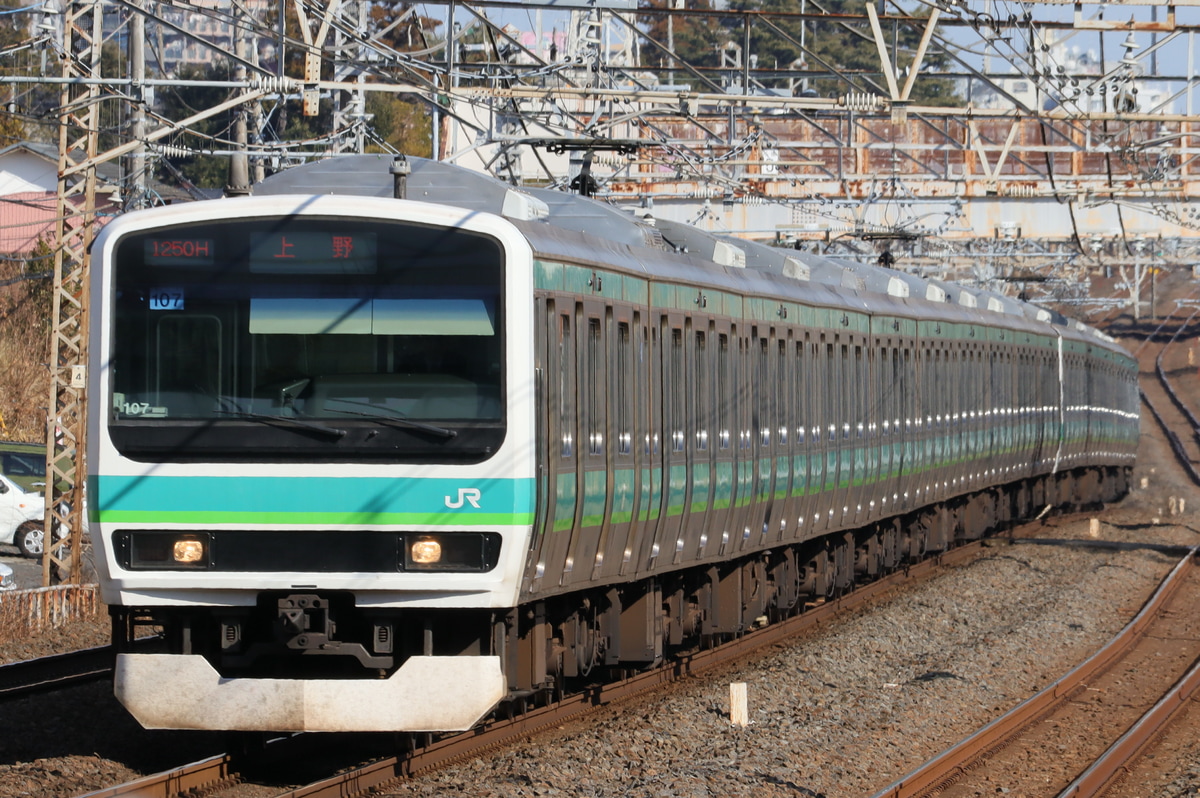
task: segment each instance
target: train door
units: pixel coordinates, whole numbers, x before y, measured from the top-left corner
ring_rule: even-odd
[[[864,522],[867,487],[871,479],[872,463],[877,460],[871,451],[875,444],[871,430],[873,415],[870,378],[871,360],[867,344],[869,340],[851,337],[849,352],[849,367],[853,389],[854,406],[848,432],[852,459],[849,480],[849,491],[847,501],[847,524],[856,526]]]
[[[792,497],[792,485],[795,476],[793,454],[795,444],[794,429],[796,416],[795,399],[793,391],[795,382],[792,373],[795,364],[792,355],[792,333],[791,329],[779,328],[773,350],[775,361],[775,373],[774,386],[776,393],[773,431],[776,450],[774,459],[775,481],[770,522],[771,526],[770,535],[773,540],[783,541],[791,537],[795,503]]]
[[[688,478],[681,534],[676,542],[672,560],[676,564],[697,559],[700,551],[707,543],[706,533],[710,523],[709,514],[713,504],[714,478],[716,382],[712,327],[710,320],[698,315],[688,319],[685,325],[684,380],[680,388],[685,395],[687,472]]]
[[[687,325],[682,314],[661,314],[657,326],[660,343],[656,377],[659,383],[661,401],[657,409],[661,416],[662,442],[662,491],[659,517],[653,535],[646,535],[641,561],[645,570],[654,570],[662,561],[671,562],[676,544],[681,535],[688,491],[687,394],[685,382],[685,337]]]
[[[608,455],[611,464],[610,507],[593,579],[608,578],[619,574],[627,552],[636,537],[636,511],[642,504],[640,496],[642,485],[639,467],[643,461],[642,449],[634,443],[640,440],[644,425],[639,424],[639,413],[643,388],[635,344],[635,331],[640,320],[638,314],[625,307],[616,307],[608,318],[611,333],[609,397],[610,423]]]
[[[727,524],[722,530],[722,537],[719,552],[727,556],[733,547],[738,547],[753,504],[754,464],[753,418],[756,399],[752,365],[753,343],[751,338],[735,326],[731,330],[731,342],[733,399],[731,408],[733,429],[733,472],[734,480],[731,502],[731,508]]]
[[[809,463],[812,416],[812,379],[809,371],[813,362],[808,353],[811,347],[808,331],[801,337],[798,331],[792,350],[792,401],[793,405],[792,432],[792,494],[791,515],[786,516],[790,522],[797,525],[791,536],[797,540],[805,538],[811,523],[809,511],[809,489],[811,477]]]
[[[935,383],[935,367],[933,349],[932,345],[925,345],[920,350],[920,394],[915,416],[916,438],[914,445],[916,456],[913,472],[913,496],[919,505],[929,500],[930,487],[934,465],[933,457],[934,435],[933,419],[936,408],[932,388]]]
[[[720,537],[729,531],[736,494],[736,444],[738,425],[735,399],[736,395],[735,368],[736,341],[732,326],[728,321],[716,321],[710,329],[715,361],[713,392],[713,418],[710,445],[712,449],[712,500],[709,521],[699,540],[697,557],[702,558],[718,551],[720,547]]]
[[[1031,353],[1030,360],[1031,383],[1027,426],[1030,430],[1030,461],[1036,474],[1041,471],[1043,452],[1045,419],[1043,382],[1045,375],[1045,354],[1043,350],[1035,348]]]
[[[813,532],[818,534],[828,529],[832,518],[837,475],[837,431],[838,427],[837,390],[838,371],[835,366],[833,334],[822,333],[816,351],[816,367],[819,389],[818,393],[819,409],[812,461],[814,466],[815,484],[819,489],[816,494],[813,509]]]
[[[577,498],[578,429],[576,408],[577,386],[574,301],[563,298],[550,298],[545,305],[546,348],[543,354],[544,376],[546,448],[543,452],[546,507],[541,540],[534,558],[535,567],[531,579],[533,590],[560,584],[576,514]]]
[[[852,435],[852,428],[858,420],[857,377],[852,367],[851,354],[851,338],[838,336],[834,352],[836,378],[835,382],[837,394],[833,397],[837,414],[833,444],[834,448],[835,494],[833,504],[833,521],[840,527],[849,523],[853,517],[851,508],[853,467],[856,441]]]
[[[891,489],[895,495],[888,498],[899,505],[892,509],[907,509],[909,505],[907,497],[910,490],[910,481],[908,473],[912,467],[912,445],[915,396],[915,381],[912,369],[915,365],[912,355],[912,343],[901,339],[899,349],[893,350],[892,369],[893,379],[898,398],[894,420],[893,456],[895,477]]]
[[[946,367],[948,374],[948,394],[949,404],[946,414],[946,425],[948,440],[946,458],[949,473],[944,481],[950,486],[956,487],[963,472],[963,433],[964,427],[962,415],[963,381],[962,365],[964,353],[961,342],[954,342],[947,353]],[[947,489],[948,494],[955,491]]]
[[[775,394],[770,330],[754,326],[752,330],[750,359],[751,381],[754,388],[751,399],[753,403],[751,422],[751,500],[750,511],[745,518],[737,544],[739,550],[760,543],[767,528],[773,485],[773,453],[772,434]]]
[[[930,502],[941,499],[943,493],[941,486],[946,475],[945,471],[947,459],[948,439],[945,419],[948,414],[950,383],[945,364],[944,341],[936,341],[934,347],[930,382],[930,398],[933,411],[932,444],[932,452],[929,472],[931,487],[927,489],[926,501]]]
[[[635,405],[635,448],[638,453],[638,484],[633,523],[625,549],[621,556],[620,575],[629,576],[641,570],[652,547],[662,515],[663,493],[663,448],[664,431],[661,339],[657,322],[646,316],[636,313],[633,328],[636,382],[640,383]]]
[[[579,432],[577,466],[577,507],[570,545],[563,568],[563,584],[577,584],[591,580],[609,516],[610,484],[609,396],[610,388],[609,350],[607,334],[609,312],[603,303],[589,300],[577,304],[576,317],[577,340]]]
[[[872,440],[869,486],[865,494],[869,519],[875,519],[886,505],[883,500],[883,491],[890,491],[890,480],[893,462],[892,442],[894,438],[891,421],[894,417],[894,404],[896,397],[891,385],[892,373],[891,353],[895,351],[894,342],[877,338],[870,352],[871,421],[868,427],[868,434]]]

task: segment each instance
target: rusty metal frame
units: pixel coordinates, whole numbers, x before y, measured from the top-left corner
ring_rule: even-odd
[[[60,105],[58,187],[50,368],[51,378],[47,432],[46,505],[44,535],[43,582],[48,585],[60,582],[81,583],[81,552],[85,513],[85,497],[82,473],[86,434],[86,367],[88,347],[87,314],[89,279],[89,250],[95,231],[95,157],[97,153],[101,86],[64,82]],[[61,73],[64,79],[101,77],[102,15],[100,0],[73,0],[64,7],[64,48]],[[92,164],[88,168],[76,169],[80,161]],[[60,538],[61,529],[70,531]]]

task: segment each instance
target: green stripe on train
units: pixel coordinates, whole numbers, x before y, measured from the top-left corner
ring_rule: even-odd
[[[502,525],[532,523],[535,507],[534,480],[530,478],[513,479],[479,478],[450,479],[442,478],[335,477],[173,476],[94,476],[89,483],[90,515],[101,522],[228,524],[232,523],[313,524],[357,524]]]

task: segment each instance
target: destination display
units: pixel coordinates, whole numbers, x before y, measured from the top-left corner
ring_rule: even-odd
[[[144,246],[144,262],[148,265],[201,266],[212,265],[215,261],[215,249],[214,240],[209,238],[146,238]]]
[[[349,231],[345,233],[320,231],[251,233],[249,265],[251,273],[300,274],[374,274],[377,270],[377,256],[376,235],[372,233]]]

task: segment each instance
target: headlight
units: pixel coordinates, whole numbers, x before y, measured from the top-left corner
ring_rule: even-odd
[[[134,570],[204,570],[210,568],[211,554],[211,539],[209,533],[154,531],[124,532],[114,534],[114,542],[122,568]]]
[[[205,558],[205,541],[191,538],[176,540],[173,545],[173,561],[181,564],[194,564],[202,562]]]
[[[442,560],[442,548],[441,543],[434,539],[423,538],[414,541],[410,547],[410,556],[413,564],[420,566],[436,565]]]
[[[498,561],[500,536],[494,533],[451,532],[447,533],[410,533],[405,535],[402,566],[405,571],[485,572],[495,567]]]

